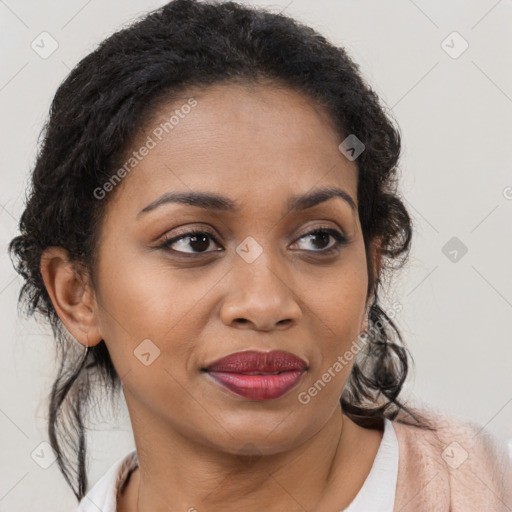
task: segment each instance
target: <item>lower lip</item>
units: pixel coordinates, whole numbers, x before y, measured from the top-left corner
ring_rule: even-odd
[[[297,370],[295,371],[287,371],[277,375],[252,375],[221,372],[208,372],[215,381],[241,397],[252,400],[271,400],[281,397],[297,385],[306,370]]]

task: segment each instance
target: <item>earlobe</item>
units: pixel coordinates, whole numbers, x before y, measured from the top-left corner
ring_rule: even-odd
[[[98,324],[96,303],[93,291],[76,269],[76,264],[70,261],[68,253],[63,247],[49,247],[44,252],[41,258],[40,267],[42,276],[47,290],[57,314],[67,329],[77,341],[86,346],[93,346],[98,344],[102,339]]]

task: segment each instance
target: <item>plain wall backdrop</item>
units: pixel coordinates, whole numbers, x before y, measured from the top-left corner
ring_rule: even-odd
[[[508,0],[449,1],[439,0],[393,0],[388,2],[353,0],[263,0],[250,3],[281,11],[317,29],[335,43],[345,47],[396,120],[402,132],[401,187],[415,225],[411,257],[388,294],[388,302],[399,301],[404,308],[396,320],[415,361],[403,396],[477,423],[512,446],[512,349],[510,326],[512,315],[512,132],[512,2]],[[1,236],[0,275],[0,326],[2,343],[0,401],[0,510],[4,512],[48,511],[59,512],[74,510],[77,502],[54,463],[44,470],[31,456],[48,438],[46,428],[46,399],[56,371],[52,336],[46,326],[17,317],[17,298],[22,281],[15,273],[6,251],[9,240],[17,234],[17,223],[22,211],[28,178],[36,154],[37,140],[55,91],[72,68],[102,40],[146,11],[162,6],[164,2],[141,0],[112,1],[80,0],[41,2],[33,0],[0,0],[1,67],[0,98],[2,133],[0,207]],[[122,408],[107,421],[95,423],[89,434],[89,481],[91,485],[119,458],[134,447],[127,410]]]

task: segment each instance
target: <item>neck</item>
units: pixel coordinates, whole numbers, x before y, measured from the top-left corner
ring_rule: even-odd
[[[354,470],[356,461],[360,456],[353,423],[338,408],[322,429],[315,434],[306,442],[287,451],[263,456],[243,456],[224,453],[174,433],[170,437],[168,427],[164,435],[162,429],[141,428],[142,423],[133,423],[139,461],[139,468],[132,476],[126,498],[130,497],[131,505],[117,511],[143,512],[150,510],[156,512],[190,511],[211,512],[215,511],[232,512],[241,510],[274,512],[285,510],[291,512],[309,510],[337,510],[348,505],[357,493],[370,467],[364,469],[363,474]]]

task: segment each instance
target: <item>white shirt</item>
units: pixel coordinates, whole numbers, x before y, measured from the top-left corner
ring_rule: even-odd
[[[369,474],[360,490],[354,499],[350,504],[343,512],[393,512],[398,473],[399,457],[399,448],[397,436],[392,422],[386,418],[385,420],[383,437]]]
[[[385,419],[383,437],[371,469],[362,487],[352,502],[343,512],[393,512],[398,471],[399,451],[398,440],[391,420]],[[119,488],[125,481],[127,477],[138,465],[136,449],[116,461],[111,467],[82,499],[75,512],[116,512],[117,504],[117,492]]]

